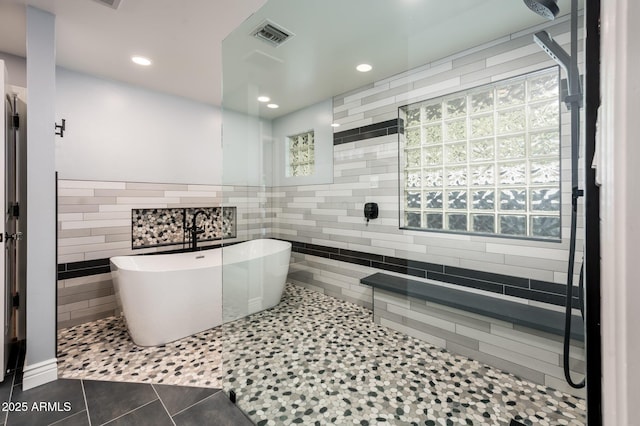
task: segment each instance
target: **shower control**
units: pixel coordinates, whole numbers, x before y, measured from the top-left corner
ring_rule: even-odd
[[[377,203],[366,203],[364,206],[364,217],[366,218],[367,226],[370,219],[377,219],[379,211]]]

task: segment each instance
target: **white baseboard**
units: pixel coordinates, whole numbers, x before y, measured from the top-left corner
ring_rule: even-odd
[[[23,390],[27,390],[44,384],[53,381],[57,380],[57,358],[53,358],[31,365],[25,365],[24,369],[22,387]]]

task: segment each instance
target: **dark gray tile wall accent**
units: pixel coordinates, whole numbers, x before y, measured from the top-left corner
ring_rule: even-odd
[[[96,259],[85,261],[74,262],[63,264],[58,264],[58,272],[57,274],[58,280],[65,280],[75,278],[86,277],[99,274],[110,273],[110,258]],[[138,255],[147,256],[166,254],[183,253],[193,251],[191,248],[178,248],[176,249],[169,249],[157,252],[145,253],[141,253]],[[228,242],[222,240],[214,245],[200,246],[196,247],[196,251],[208,250],[218,248],[224,245],[226,246],[236,244],[239,242]]]
[[[294,253],[306,254],[402,274],[417,277],[430,279],[459,286],[487,291],[561,306],[565,306],[566,292],[566,285],[547,282],[525,278],[424,262],[352,250],[282,239],[290,242]],[[579,308],[577,289],[573,294],[573,308]]]
[[[383,136],[391,135],[403,132],[403,123],[401,119],[394,119],[385,121],[352,129],[334,133],[334,145],[338,145]]]
[[[95,259],[86,261],[82,261],[58,264],[58,280],[62,280],[106,273],[110,272],[109,258],[104,259]]]

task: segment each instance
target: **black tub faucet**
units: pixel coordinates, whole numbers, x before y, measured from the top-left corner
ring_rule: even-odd
[[[190,251],[197,251],[197,243],[198,235],[204,233],[206,230],[198,228],[197,223],[197,219],[200,214],[207,216],[207,212],[204,210],[199,210],[194,213],[193,217],[191,229],[189,231],[191,234],[191,242]]]

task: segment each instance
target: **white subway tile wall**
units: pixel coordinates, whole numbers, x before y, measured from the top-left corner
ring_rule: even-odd
[[[558,283],[564,282],[568,252],[570,205],[570,174],[562,170],[562,241],[558,243],[399,230],[398,195],[398,135],[389,135],[334,146],[334,180],[332,184],[298,187],[293,186],[274,188],[271,205],[275,214],[272,233],[276,237],[302,242],[388,255]],[[569,24],[566,20],[535,28],[530,32],[522,32],[401,74],[334,98],[334,121],[341,123],[340,132],[376,123],[397,117],[397,108],[415,100],[422,100],[477,86],[493,75],[500,74],[503,78],[516,76],[531,69],[544,69],[556,64],[533,43],[532,33],[544,28],[567,49]],[[563,164],[568,164],[570,142],[569,115],[563,104],[561,137]],[[377,202],[380,208],[379,217],[366,224],[361,210],[366,202]],[[575,271],[577,275],[582,255],[583,228],[579,228]],[[385,102],[393,108],[392,112],[374,113]],[[413,99],[417,87],[421,90],[419,99]],[[306,254],[295,258],[304,263]]]

